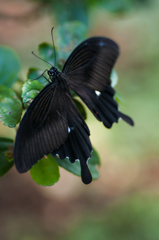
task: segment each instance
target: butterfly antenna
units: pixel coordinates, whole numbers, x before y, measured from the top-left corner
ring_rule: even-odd
[[[53,35],[53,31],[54,27],[52,27],[51,31],[52,41],[53,45],[54,57],[54,66],[56,66],[56,53],[55,48]]]
[[[39,57],[32,51],[32,54],[39,59],[47,63],[53,67],[50,63]]]

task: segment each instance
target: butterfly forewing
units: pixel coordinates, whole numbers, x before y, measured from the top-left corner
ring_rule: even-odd
[[[131,125],[133,125],[133,121],[127,116],[123,114],[118,111],[118,106],[114,99],[115,92],[112,88],[110,84],[111,84],[110,75],[119,54],[119,49],[117,44],[113,41],[107,38],[99,37],[94,37],[86,40],[79,45],[75,49],[69,57],[65,64],[63,68],[63,72],[65,75],[65,77],[69,83],[72,90],[78,95],[79,95],[98,120],[103,122],[103,123],[107,128],[111,128],[112,124],[115,122],[117,122],[120,117],[124,120]]]
[[[64,67],[63,68],[63,72],[68,72],[66,73],[72,72],[77,69],[85,66],[92,60],[93,56],[94,55],[92,51],[88,49],[87,45],[81,45],[83,46],[79,47],[78,51],[72,58],[68,58],[68,59]]]
[[[53,84],[51,84],[45,89],[44,87],[44,91],[37,97],[39,98],[34,99],[34,104],[31,105],[31,106],[27,112],[29,112],[29,117],[31,120],[33,128],[37,128],[43,123],[47,116],[51,107],[51,103],[54,95],[55,95],[56,91],[56,88],[54,88]],[[34,108],[34,109],[31,108],[35,107]]]
[[[25,172],[29,170],[34,164],[44,156],[48,154],[56,149],[62,145],[68,136],[68,125],[67,120],[66,109],[65,92],[61,90],[58,86],[54,86],[53,84],[49,84],[43,89],[33,101],[27,110],[22,120],[17,133],[14,150],[14,158],[15,164],[19,172]]]
[[[76,88],[84,86],[94,90],[103,91],[110,82],[110,74],[119,54],[119,49],[117,44],[111,40],[107,38],[99,37],[93,37],[95,38],[90,38],[81,43],[72,53],[67,60],[63,68],[62,72],[67,74],[68,80],[72,89],[76,91]]]

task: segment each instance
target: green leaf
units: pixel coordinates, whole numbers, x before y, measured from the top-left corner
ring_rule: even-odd
[[[83,22],[87,24],[88,22],[88,12],[85,6],[86,5],[86,1],[84,1],[84,3],[81,1],[76,1],[72,0],[66,1],[67,0],[62,1],[58,1],[54,0],[52,2],[52,9],[54,10],[53,15],[55,15],[56,22],[57,21],[61,23],[59,24],[61,24],[67,21],[77,20]]]
[[[20,61],[19,57],[16,52],[12,49],[8,47],[0,45],[0,80],[1,84],[2,84],[8,87],[12,87],[10,86],[18,79],[18,75],[20,68]]]
[[[60,26],[56,31],[56,43],[58,54],[58,62],[62,60],[62,58],[65,62],[66,60],[74,48],[86,38],[87,33],[87,29],[85,25],[85,24],[82,23],[77,21],[70,21],[72,22],[67,22]]]
[[[29,80],[25,82],[22,89],[22,97],[24,105],[27,108],[29,106],[32,101],[38,94],[43,88],[44,87],[39,81],[35,80]]]
[[[18,80],[12,85],[12,89],[16,94],[21,101],[22,90],[22,87],[24,83],[24,81],[23,80],[18,78]]]
[[[19,123],[21,117],[22,111],[22,106],[21,102],[18,98],[16,94],[10,89],[9,88],[2,85],[0,85],[0,121],[2,121],[4,125],[11,127],[15,127],[16,124]]]
[[[54,66],[55,64],[54,60],[55,60],[54,52],[53,47],[54,46],[48,43],[44,42],[45,43],[42,43],[38,45],[38,49],[40,57],[49,63]],[[65,60],[60,58],[60,54],[58,53],[60,53],[57,48],[56,46],[55,49],[56,53],[57,69],[58,67],[59,71],[62,71],[63,66],[65,62]]]
[[[78,96],[74,91],[70,89],[70,91],[72,98],[77,97],[78,97]]]
[[[56,160],[59,166],[74,174],[74,175],[81,176],[81,169],[79,161],[76,161],[73,163],[70,162],[69,159],[65,158],[66,159],[62,160],[57,157],[55,157]],[[99,173],[97,169],[95,168],[98,166],[100,166],[100,159],[99,155],[95,149],[94,149],[92,153],[92,155],[90,159],[88,160],[88,164],[90,171],[92,175],[93,180],[97,179],[98,177],[99,179]]]
[[[115,97],[114,97],[117,102],[123,104],[121,105],[125,105],[126,107],[126,105],[123,98],[121,96],[118,92],[115,92]]]
[[[50,154],[45,157],[37,162],[30,170],[30,173],[33,180],[40,185],[46,186],[50,186],[56,183],[59,179],[60,178],[59,169],[58,165],[56,161],[52,156],[51,154]]]
[[[97,151],[94,149],[92,153],[92,155],[90,159],[88,161],[88,165],[93,178],[94,179],[98,179],[99,177],[99,173],[96,167],[99,167],[100,165],[100,157]]]
[[[43,86],[46,86],[48,83],[48,81],[43,77],[38,78],[43,72],[43,71],[37,68],[29,68],[27,75],[27,79],[30,79],[39,81]],[[36,79],[37,77],[38,79]]]
[[[52,65],[54,65],[54,56],[55,58],[54,54],[53,45],[45,42],[42,43],[38,45],[38,49],[40,57]]]
[[[79,101],[74,98],[73,99],[73,100],[76,106],[84,119],[85,121],[87,117],[87,114],[83,106]]]
[[[0,177],[1,177],[7,173],[14,164],[13,159],[13,140],[8,138],[0,138]]]
[[[8,150],[8,146],[13,146],[14,141],[13,140],[13,139],[8,138],[0,137],[0,153],[5,151]]]

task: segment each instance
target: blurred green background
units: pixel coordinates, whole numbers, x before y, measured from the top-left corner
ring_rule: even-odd
[[[42,240],[63,239],[76,240],[80,239],[92,240],[96,239],[103,240],[159,240],[159,134],[158,127],[159,113],[158,109],[159,103],[158,93],[159,89],[159,33],[158,29],[159,17],[159,1],[130,0],[114,1],[57,1],[40,1],[0,0],[0,44],[4,44],[14,48],[18,53],[22,62],[22,70],[20,75],[25,79],[29,67],[34,66],[45,70],[46,65],[30,54],[33,49],[37,53],[37,45],[45,40],[51,43],[50,30],[52,26],[56,27],[68,20],[78,19],[88,26],[88,36],[96,36],[100,35],[108,37],[114,40],[119,44],[121,53],[115,67],[119,78],[116,90],[123,100],[124,104],[120,104],[120,110],[132,117],[135,123],[133,128],[121,121],[113,126],[112,130],[107,129],[88,112],[87,122],[91,132],[92,143],[98,151],[101,157],[100,178],[86,187],[79,178],[61,169],[61,177],[59,182],[51,187],[42,187],[33,182],[29,173],[20,175],[14,168],[0,179],[0,240]],[[0,122],[0,136],[15,137],[15,130],[7,128]]]

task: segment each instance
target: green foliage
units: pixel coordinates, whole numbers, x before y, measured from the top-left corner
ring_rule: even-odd
[[[65,158],[66,159],[62,160],[57,157],[55,157],[56,160],[59,166],[74,174],[74,175],[81,176],[81,169],[79,161],[76,161],[73,163],[70,162],[69,159]],[[100,166],[100,158],[96,150],[94,149],[92,153],[92,155],[90,159],[88,160],[88,164],[90,171],[92,175],[93,180],[97,179],[98,177],[99,179],[99,173],[97,169],[95,168]]]
[[[54,61],[55,55],[54,57],[53,45],[51,44],[49,44],[45,42],[44,42],[38,45],[38,51],[41,58],[48,62],[52,65],[55,65]]]
[[[12,89],[16,94],[21,101],[22,89],[24,82],[22,79],[18,78],[18,80],[12,85]]]
[[[59,179],[60,178],[59,169],[58,165],[56,161],[52,156],[51,154],[48,155],[44,157],[44,158],[40,160],[30,169],[30,173],[33,180],[40,185],[46,186],[50,186],[56,183]]]
[[[77,21],[73,21],[71,22],[67,22],[62,25],[59,26],[56,31],[56,36],[57,40],[56,41],[58,44],[57,48],[59,56],[59,58],[62,58],[66,60],[74,48],[86,38],[87,34],[87,29],[85,25],[85,24],[82,23]]]
[[[57,47],[58,55],[58,64],[61,65],[59,64],[63,65],[63,61],[64,63],[74,48],[81,42],[85,39],[87,34],[87,30],[86,26],[82,23],[77,21],[72,21],[74,22],[67,22],[57,28],[56,33],[56,42],[58,43]]]
[[[18,98],[16,94],[10,89],[9,88],[4,86],[5,85],[0,85],[0,121],[2,121],[4,125],[11,127],[15,127],[16,124],[20,121],[22,110],[22,106],[21,102]]]
[[[1,177],[7,173],[14,164],[13,159],[13,140],[8,138],[2,138],[1,136],[0,141],[0,177]]]
[[[43,88],[44,87],[39,81],[35,80],[29,80],[25,82],[22,89],[22,96],[23,102],[25,107],[27,108],[33,100]]]
[[[98,153],[93,147],[93,151],[91,157],[88,161],[88,165],[91,173],[94,180],[99,178],[99,173],[97,168],[99,167],[101,162],[100,163],[100,158]]]
[[[83,1],[75,0],[71,0],[67,1],[63,0],[61,1],[52,0],[48,1],[50,2],[48,6],[50,5],[51,8],[49,9],[51,13],[53,12],[57,20],[60,24],[62,24],[67,21],[72,21],[76,20],[82,22],[86,24],[88,24],[88,8],[87,8],[84,0]]]
[[[2,84],[8,87],[11,87],[14,82],[18,79],[18,75],[20,70],[20,62],[19,57],[16,52],[12,49],[6,46],[2,46],[1,44],[0,49],[0,84]]]
[[[44,86],[45,86],[49,83],[48,82],[45,78],[41,76],[43,73],[44,72],[40,69],[36,68],[29,68],[27,75],[27,79],[37,80]],[[39,77],[40,76],[42,77]]]

